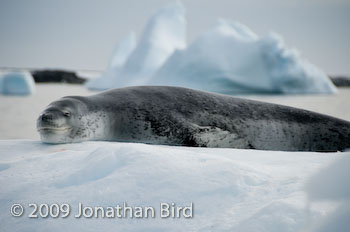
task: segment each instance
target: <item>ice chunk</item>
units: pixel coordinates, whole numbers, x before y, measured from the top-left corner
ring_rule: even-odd
[[[129,45],[122,43],[121,44],[115,55],[110,62],[110,64],[105,73],[101,79],[92,80],[87,83],[87,87],[91,89],[107,89],[115,87],[120,87],[132,85],[138,85],[145,84],[152,75],[167,59],[177,49],[183,49],[186,45],[186,27],[185,10],[181,3],[177,2],[160,9],[150,18],[136,47],[131,53],[126,56],[127,53],[121,52],[124,56],[118,56],[119,52]]]
[[[186,50],[175,52],[159,70],[155,74],[148,83],[154,85],[175,85],[228,94],[249,93],[280,93],[289,94],[312,93],[333,93],[337,90],[325,73],[307,61],[301,58],[297,51],[287,48],[279,35],[273,33],[264,37],[259,37],[247,27],[239,23],[232,23],[221,19],[214,28],[205,33],[193,42]]]
[[[122,39],[114,51],[108,66],[103,74],[100,78],[90,79],[86,84],[86,86],[90,89],[95,89],[99,90],[99,89],[103,90],[108,88],[115,83],[118,76],[121,68],[124,64],[131,53],[135,48],[136,47],[136,43],[135,34],[131,31],[127,36]]]
[[[135,49],[136,45],[135,33],[134,32],[130,32],[126,37],[122,39],[120,43],[115,50],[111,59],[108,67],[111,68],[121,68],[124,64],[134,49]]]
[[[186,45],[186,27],[185,10],[181,3],[176,2],[158,10],[149,20],[141,38],[136,48],[130,56],[126,63],[123,67],[115,87],[120,87],[124,86],[145,84],[150,76],[159,68],[176,49],[183,49]]]
[[[1,94],[10,95],[30,95],[34,93],[35,91],[35,84],[32,75],[28,72],[22,71],[24,72],[10,72],[0,76],[0,92]]]

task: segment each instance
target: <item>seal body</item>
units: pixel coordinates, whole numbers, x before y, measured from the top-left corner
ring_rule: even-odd
[[[241,148],[250,149],[294,151],[338,151],[350,147],[350,123],[344,120],[300,109],[274,104],[260,102],[178,87],[152,86],[141,86],[109,90],[89,97],[71,96],[62,98],[50,104],[40,116],[37,121],[37,128],[40,133],[42,141],[48,143],[66,143],[93,140],[136,142],[155,144],[212,147]]]

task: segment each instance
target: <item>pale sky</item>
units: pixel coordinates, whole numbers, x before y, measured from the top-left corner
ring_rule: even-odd
[[[132,30],[139,36],[142,32],[148,18],[159,8],[173,1],[169,0],[36,0],[0,0],[0,67],[61,68],[72,69],[103,70],[106,66],[114,48],[122,37]],[[283,36],[288,47],[296,47],[303,56],[329,74],[341,74],[350,75],[350,0],[246,0],[242,1],[230,0],[181,0],[186,9],[187,24],[187,39],[189,43],[199,35],[213,26],[219,17],[240,22],[246,25],[259,35],[266,35],[271,31],[275,31]]]

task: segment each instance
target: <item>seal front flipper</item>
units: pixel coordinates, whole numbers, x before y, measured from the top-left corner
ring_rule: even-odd
[[[192,125],[195,130],[193,134],[193,138],[196,143],[200,146],[207,147],[214,147],[229,148],[250,149],[254,149],[248,140],[234,132],[225,130],[214,126],[206,126]]]

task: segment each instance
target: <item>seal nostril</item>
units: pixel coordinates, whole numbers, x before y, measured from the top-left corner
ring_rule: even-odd
[[[44,115],[43,113],[41,117],[42,121],[47,121],[52,120],[52,115],[48,113],[44,113]]]

